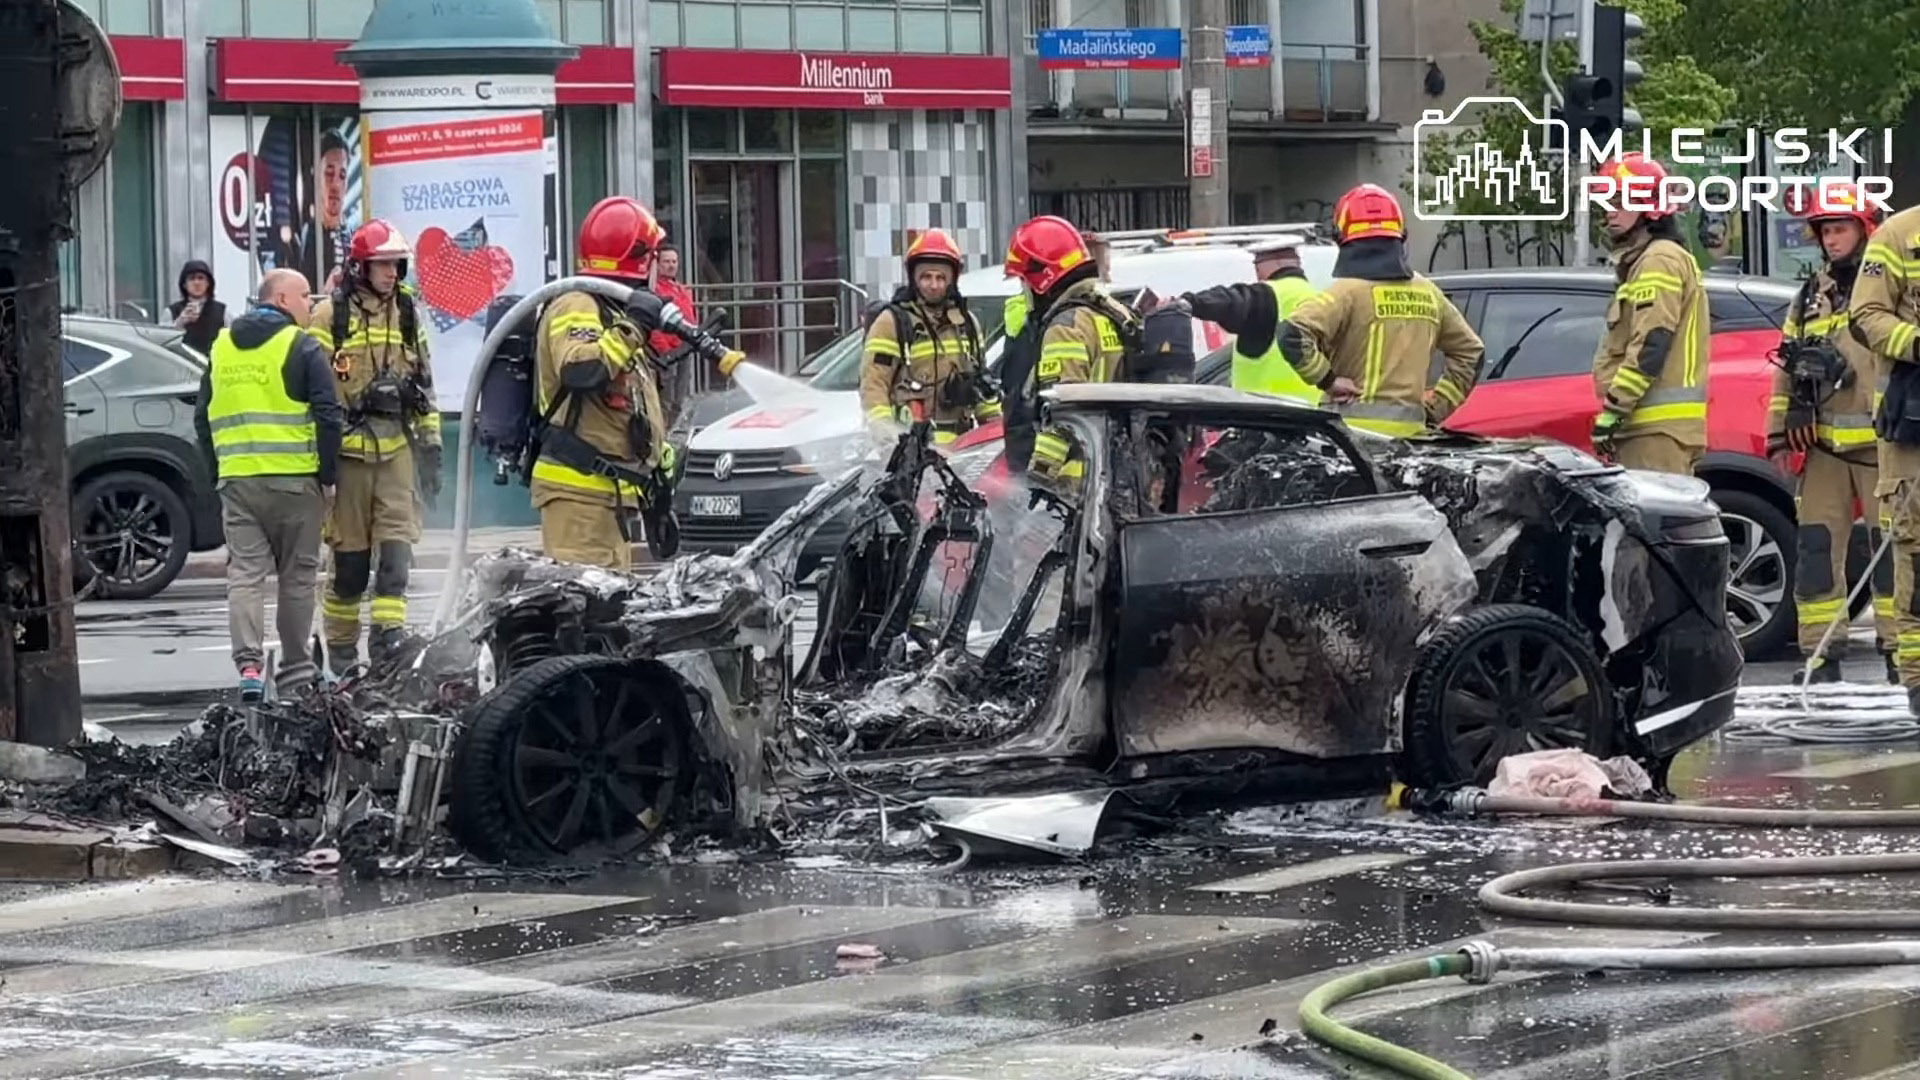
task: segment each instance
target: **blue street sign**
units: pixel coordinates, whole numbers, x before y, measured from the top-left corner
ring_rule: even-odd
[[[1181,31],[1177,28],[1050,28],[1039,31],[1038,48],[1041,68],[1048,70],[1109,69],[1179,69],[1181,62]]]
[[[1272,47],[1271,27],[1265,25],[1241,25],[1227,27],[1225,48],[1227,67],[1252,67],[1267,66],[1271,63]]]

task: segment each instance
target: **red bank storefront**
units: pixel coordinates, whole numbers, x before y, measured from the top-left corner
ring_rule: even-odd
[[[761,299],[738,308],[738,322],[771,337],[772,310],[764,298],[797,293],[774,284],[807,281],[807,326],[828,322],[825,282],[839,281],[870,296],[898,282],[906,232],[939,226],[953,232],[975,266],[999,257],[1007,224],[995,222],[995,127],[1010,122],[1011,95],[1007,57],[778,52],[668,48],[655,53],[655,199],[670,232],[684,244],[689,277],[696,282],[760,283],[738,291]],[[768,342],[786,356],[820,343],[826,331],[816,328],[796,342]]]

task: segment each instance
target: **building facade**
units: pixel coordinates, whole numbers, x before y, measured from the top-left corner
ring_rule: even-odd
[[[684,275],[752,351],[789,365],[870,297],[897,285],[908,230],[939,226],[956,232],[975,264],[994,262],[1024,200],[1012,180],[1025,169],[1005,40],[981,0],[717,2],[710,0],[538,0],[554,34],[581,50],[558,74],[557,107],[547,135],[550,275],[571,266],[574,225],[595,201],[614,191],[649,197],[684,255]],[[75,0],[101,23],[114,44],[127,104],[110,161],[78,194],[76,235],[62,253],[63,295],[71,308],[156,320],[177,294],[177,271],[189,259],[208,261],[228,302],[245,297],[266,269],[292,265],[321,286],[365,213],[363,132],[357,76],[334,55],[359,34],[375,0]]]

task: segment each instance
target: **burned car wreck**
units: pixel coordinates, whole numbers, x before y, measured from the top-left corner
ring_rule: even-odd
[[[1158,813],[1380,793],[1394,777],[1419,787],[1486,781],[1505,755],[1561,746],[1636,757],[1661,781],[1674,753],[1730,718],[1740,656],[1721,604],[1728,546],[1703,483],[1623,471],[1557,445],[1456,438],[1385,440],[1349,431],[1334,414],[1210,386],[1063,387],[1049,396],[1047,421],[1070,429],[1088,464],[1075,492],[1007,491],[995,507],[917,432],[902,437],[882,472],[854,470],[821,485],[737,555],[683,557],[650,576],[605,573],[509,551],[475,566],[459,619],[420,656],[416,692],[444,703],[482,694],[459,711],[430,791],[444,796],[448,827],[470,852],[493,861],[533,863],[631,851],[659,834],[773,834],[857,813],[905,824],[972,796],[1062,796],[1097,805],[1116,790]],[[849,507],[855,525],[820,592],[813,639],[800,648],[794,562],[814,529]],[[926,589],[938,552],[970,551],[956,579]],[[1011,579],[989,573],[1014,553]]]

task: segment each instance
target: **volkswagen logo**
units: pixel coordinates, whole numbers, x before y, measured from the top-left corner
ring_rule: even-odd
[[[716,480],[725,481],[731,476],[735,465],[734,455],[730,452],[723,452],[716,459],[713,466],[713,476]]]

